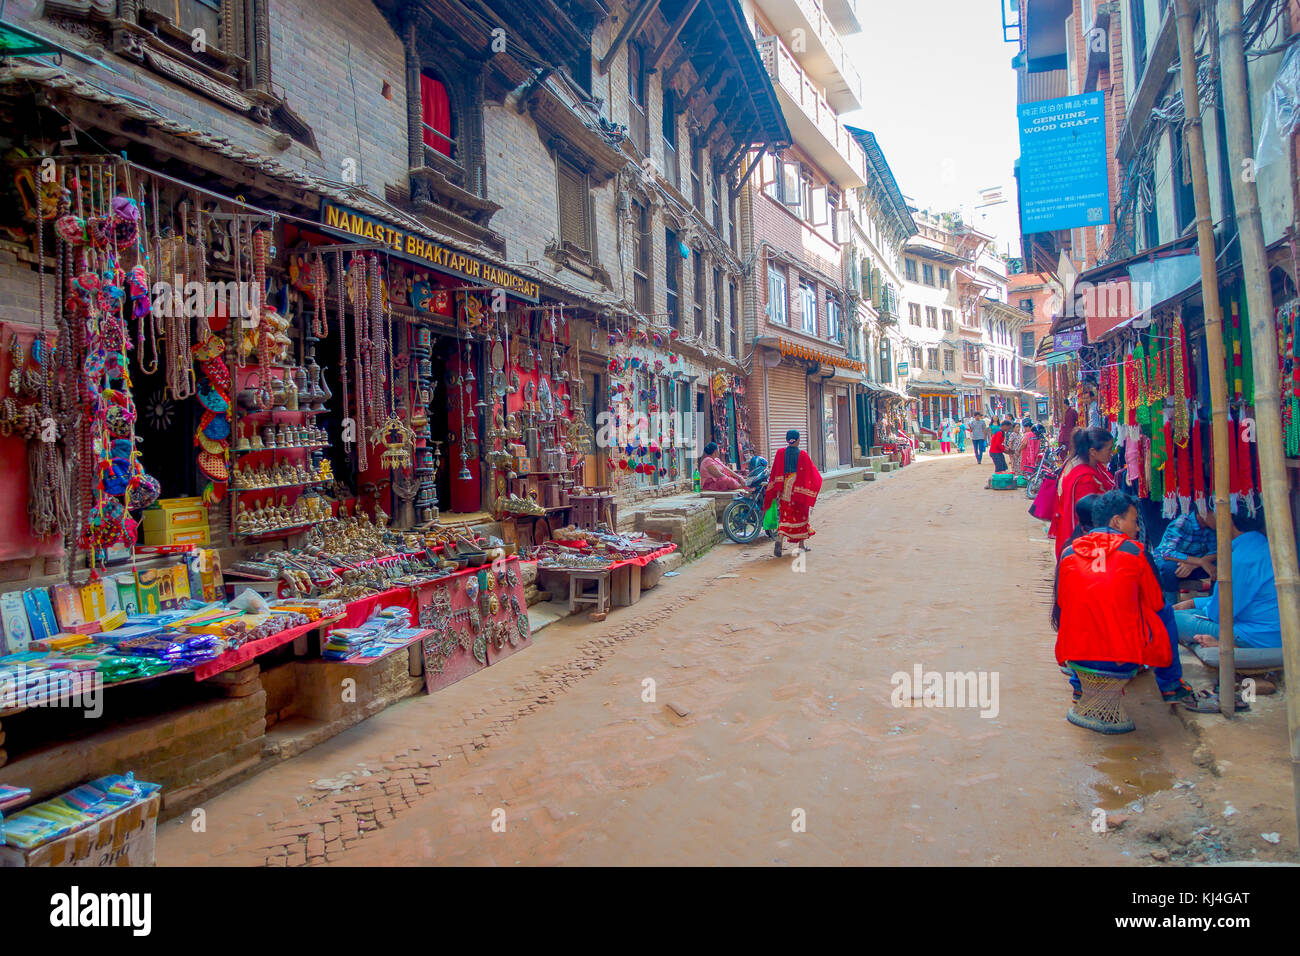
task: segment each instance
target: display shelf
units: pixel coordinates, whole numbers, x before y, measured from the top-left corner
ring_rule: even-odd
[[[321,478],[306,482],[295,482],[275,485],[248,487],[232,487],[233,492],[240,493],[260,492],[290,488],[305,488],[315,486],[330,484],[334,479],[322,480]]]
[[[253,449],[237,450],[235,454],[244,455],[291,450],[318,449],[329,447],[328,443],[318,443],[314,444],[265,447],[258,449]]]

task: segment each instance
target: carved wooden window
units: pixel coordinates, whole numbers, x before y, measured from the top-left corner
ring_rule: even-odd
[[[135,8],[137,22],[183,61],[193,61],[228,74],[233,78],[251,81],[253,73],[243,71],[253,58],[248,48],[249,9],[245,0],[128,0],[119,4],[122,13],[129,14]]]
[[[563,159],[557,158],[557,172],[560,236],[561,242],[575,250],[589,256],[593,254],[591,202],[590,185],[587,175]]]
[[[432,71],[425,70],[420,75],[420,86],[422,139],[426,156],[432,151],[457,160],[456,126],[454,112],[447,87]]]
[[[651,220],[646,207],[638,201],[633,201],[633,231],[632,244],[633,250],[634,296],[636,308],[644,315],[650,315],[653,311],[652,281],[653,265],[653,248],[650,227]]]

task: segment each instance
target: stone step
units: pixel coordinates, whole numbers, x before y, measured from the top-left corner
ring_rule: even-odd
[[[863,480],[867,482],[873,481],[877,480],[878,476],[876,471],[870,471],[863,475]]]
[[[884,462],[880,467],[880,472],[889,473],[895,471],[898,467],[898,462]]]

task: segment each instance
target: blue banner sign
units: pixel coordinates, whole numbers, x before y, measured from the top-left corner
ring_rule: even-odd
[[[1110,211],[1104,93],[1095,92],[1075,96],[1022,104],[1017,109],[1021,152],[1019,185],[1022,233],[1029,234],[1110,223]]]

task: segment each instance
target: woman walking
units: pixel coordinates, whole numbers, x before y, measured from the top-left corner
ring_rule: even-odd
[[[775,500],[779,502],[777,531],[773,553],[779,557],[783,552],[783,539],[787,539],[808,551],[806,542],[814,533],[809,524],[810,512],[816,502],[823,479],[808,454],[799,448],[800,432],[791,428],[786,434],[786,448],[774,452],[771,475],[765,493],[763,507],[765,513]]]
[[[955,436],[953,424],[951,420],[945,418],[942,425],[941,436],[941,453],[945,455],[952,453]]]
[[[956,428],[956,439],[957,451],[959,454],[964,453],[965,449],[967,427],[965,419],[959,419]]]
[[[1076,504],[1088,494],[1102,494],[1116,488],[1116,482],[1107,467],[1113,456],[1114,442],[1110,432],[1102,428],[1076,429],[1073,435],[1073,454],[1065,463],[1057,485],[1057,502],[1049,533],[1055,540],[1055,553],[1058,560],[1076,526]]]

